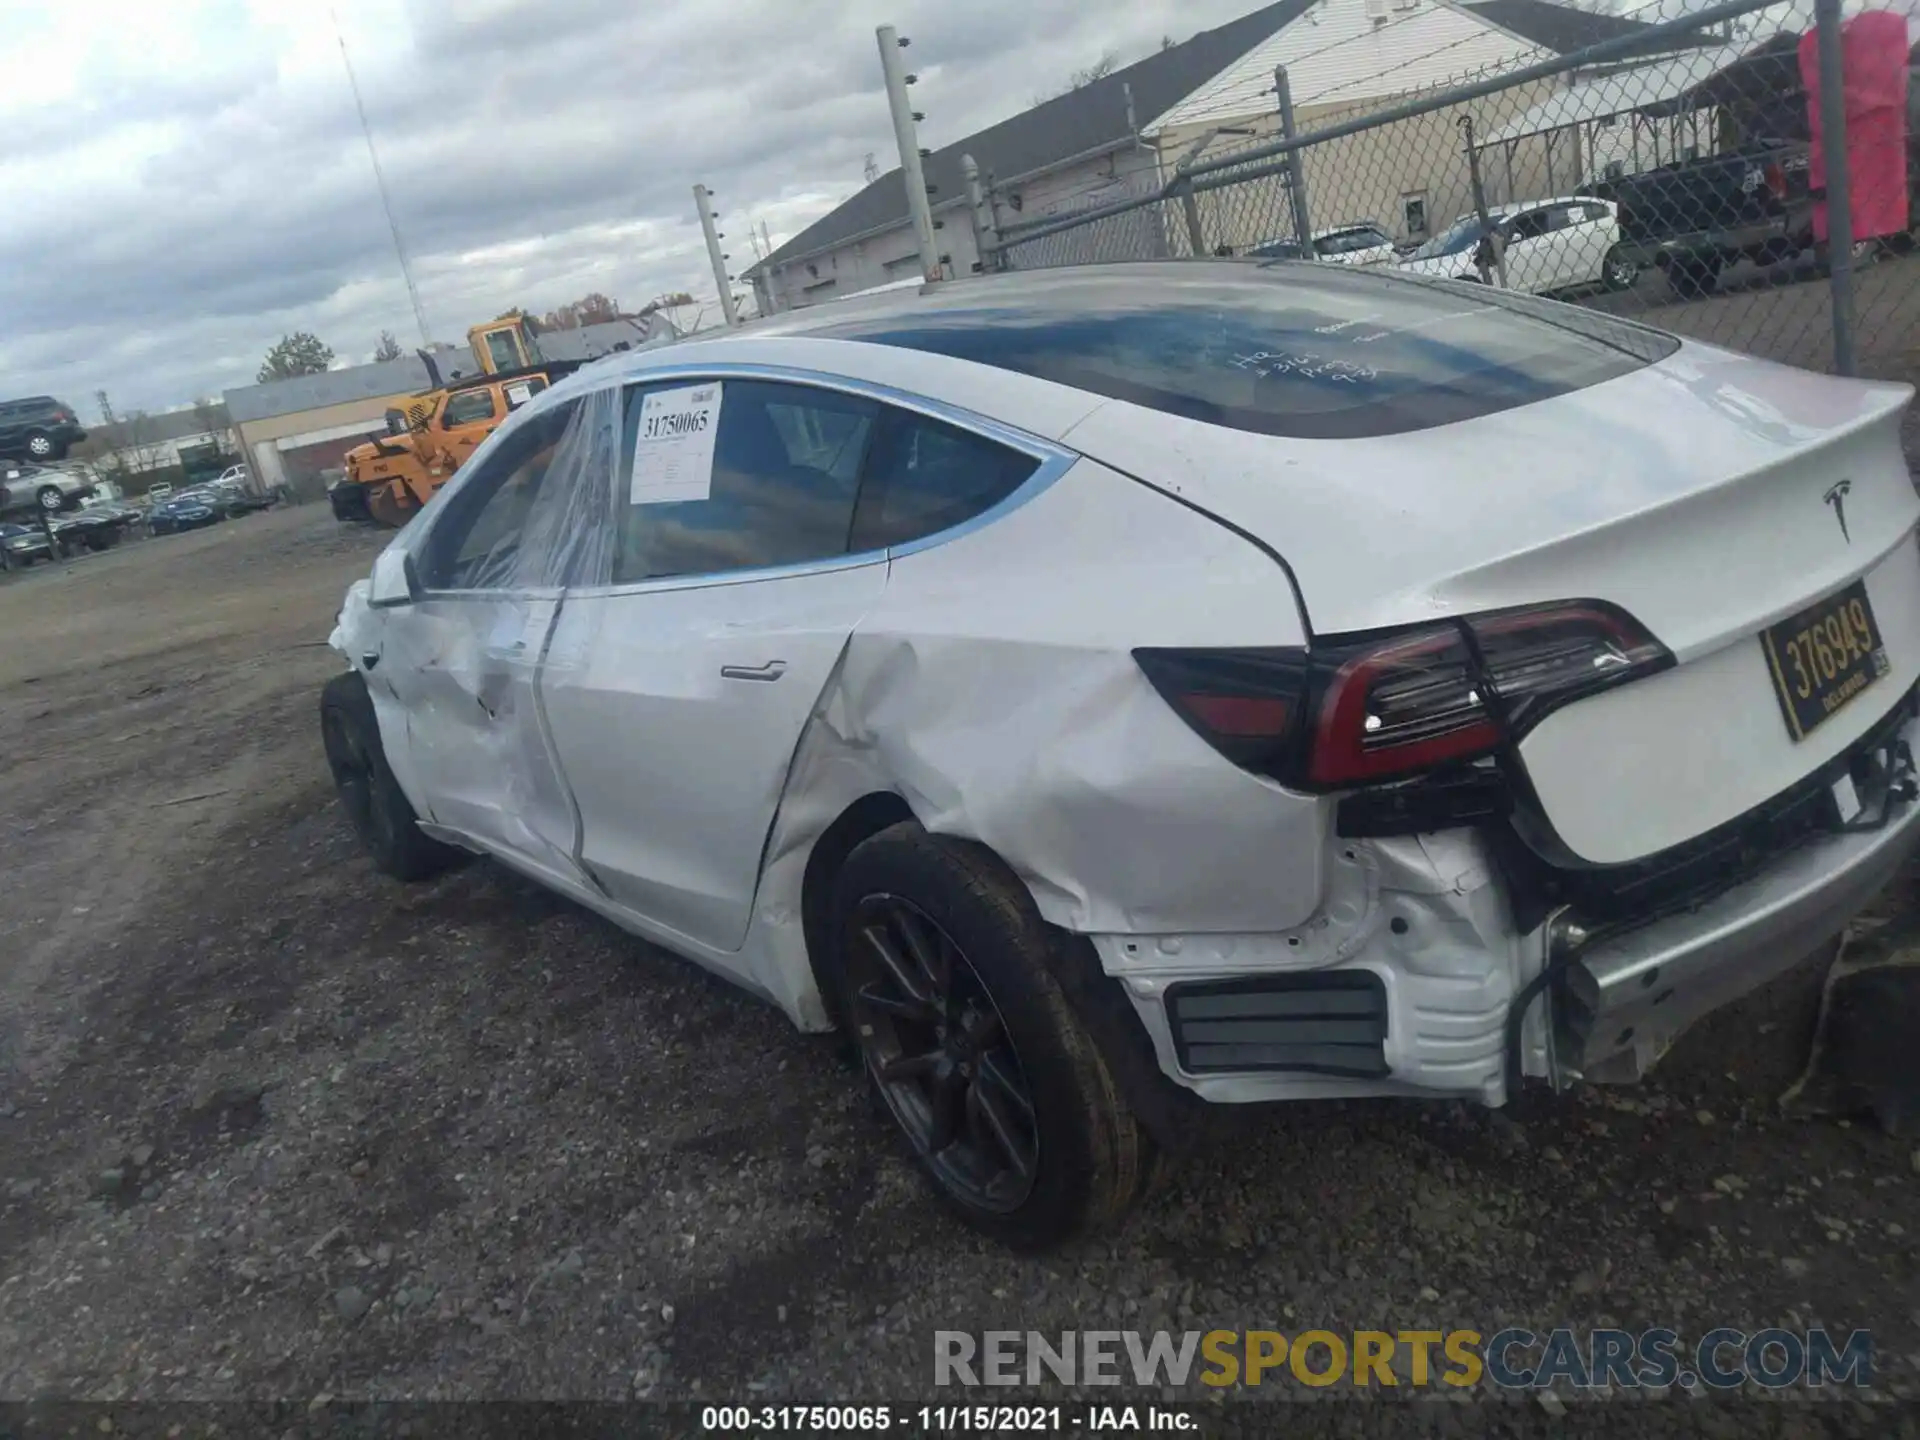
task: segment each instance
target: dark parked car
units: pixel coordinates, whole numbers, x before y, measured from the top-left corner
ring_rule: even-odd
[[[118,544],[130,529],[138,525],[141,519],[141,512],[132,507],[106,504],[85,509],[76,514],[53,520],[51,524],[55,541],[63,553],[72,554],[82,549],[101,551]]]
[[[38,461],[63,459],[71,446],[86,438],[86,433],[73,410],[53,397],[44,395],[0,402],[0,455],[23,457]]]
[[[220,522],[225,517],[206,501],[190,496],[182,495],[173,497],[154,507],[149,514],[149,530],[155,535],[176,533],[206,527]]]
[[[192,487],[178,493],[175,498],[190,498],[199,500],[219,512],[223,519],[271,508],[275,502],[271,498],[253,493],[243,482],[223,479]]]
[[[53,551],[44,533],[39,529],[11,523],[0,524],[0,557],[4,558],[5,568],[25,567],[37,560],[52,559]]]

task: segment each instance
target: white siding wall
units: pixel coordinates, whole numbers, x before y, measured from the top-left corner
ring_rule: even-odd
[[[783,310],[821,303],[919,274],[913,227],[904,221],[896,228],[777,269],[767,281],[777,308]],[[996,222],[1002,226],[1032,223],[1124,197],[1132,186],[1152,183],[1158,162],[1154,151],[1128,149],[1083,161],[1016,184],[995,187]],[[942,255],[949,257],[948,277],[971,275],[979,258],[965,205],[935,209],[936,237]]]

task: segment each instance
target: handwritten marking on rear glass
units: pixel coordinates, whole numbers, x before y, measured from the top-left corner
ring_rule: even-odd
[[[1350,384],[1366,383],[1376,380],[1379,373],[1375,367],[1344,360],[1321,357],[1312,353],[1269,352],[1261,350],[1233,357],[1233,365],[1265,379],[1289,375],[1304,379]]]

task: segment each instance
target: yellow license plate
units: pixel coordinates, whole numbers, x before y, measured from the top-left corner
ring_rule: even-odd
[[[1783,716],[1794,741],[1800,741],[1861,693],[1891,667],[1862,580],[1765,630],[1762,638]]]

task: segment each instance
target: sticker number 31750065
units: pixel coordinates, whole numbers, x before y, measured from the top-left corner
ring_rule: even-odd
[[[705,500],[710,497],[715,440],[723,395],[722,383],[713,382],[648,393],[643,398],[636,431],[629,491],[630,504],[643,505]]]

